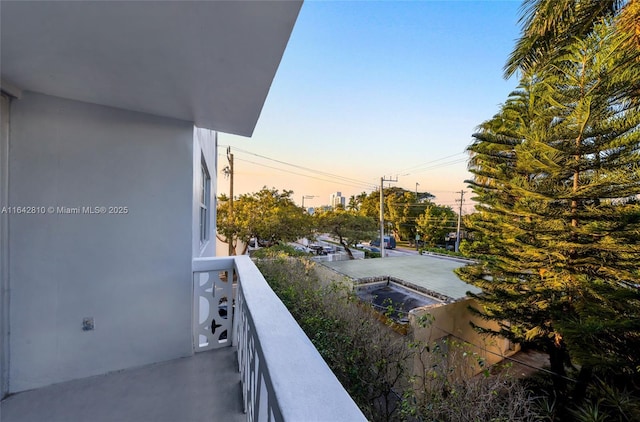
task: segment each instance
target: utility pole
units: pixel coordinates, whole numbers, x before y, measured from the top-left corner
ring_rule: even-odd
[[[415,241],[416,251],[419,251],[418,241],[420,240],[420,236],[417,230],[417,226],[416,225],[416,230]],[[420,202],[418,196],[418,188],[419,184],[417,181],[415,184],[416,203],[417,204]]]
[[[384,227],[384,204],[383,183],[386,181],[393,182],[397,182],[397,177],[395,180],[391,179],[387,179],[383,176],[381,177],[380,194],[380,244],[381,258],[385,258]]]
[[[230,146],[227,149],[227,157],[229,165],[226,170],[230,178],[229,201],[229,221],[232,225],[233,223],[234,216],[233,209],[234,193],[233,189],[234,185],[234,156],[231,152]],[[231,256],[235,255],[235,250],[233,244],[233,237],[228,240],[228,255]]]
[[[455,252],[459,252],[460,241],[461,221],[462,207],[464,200],[464,193],[465,193],[462,189],[460,192],[460,198],[458,201],[456,198],[456,202],[460,202],[458,217],[457,226],[457,231],[455,247]]]

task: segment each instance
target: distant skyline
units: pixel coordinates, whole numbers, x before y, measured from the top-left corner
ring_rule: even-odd
[[[471,193],[464,181],[472,176],[466,170],[466,149],[477,126],[493,116],[517,84],[517,79],[503,80],[503,67],[519,33],[518,17],[521,1],[305,1],[252,138],[246,138],[225,134],[219,134],[219,169],[226,166],[226,146],[230,146],[235,158],[234,195],[259,191],[264,186],[295,191],[293,197],[300,206],[303,196],[316,196],[305,200],[305,208],[327,205],[330,194],[339,190],[345,197],[377,189],[382,176],[399,180],[389,185],[415,190],[435,194],[437,203],[454,207],[460,190],[467,190],[465,212],[472,212]],[[217,193],[229,193],[229,181],[218,173]]]

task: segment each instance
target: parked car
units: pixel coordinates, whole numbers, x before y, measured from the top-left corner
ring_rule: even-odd
[[[310,245],[309,244],[309,249],[311,249],[313,253],[314,253],[317,255],[327,255],[327,253],[324,248],[320,245],[314,244]]]
[[[384,248],[387,249],[395,249],[396,247],[396,241],[394,237],[390,236],[384,236]],[[374,240],[369,243],[373,246],[380,247],[380,238],[378,238]]]
[[[269,241],[264,239],[258,239],[257,244],[257,246],[261,247],[265,247],[269,246]],[[249,241],[249,246],[252,247],[256,248],[256,240],[255,238],[251,238]]]

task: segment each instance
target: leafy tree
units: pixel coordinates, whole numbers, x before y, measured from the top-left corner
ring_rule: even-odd
[[[251,238],[266,241],[268,245],[284,242],[294,241],[311,234],[311,217],[295,204],[292,198],[293,191],[284,190],[280,193],[276,188],[269,189],[265,187],[257,193],[245,194],[234,200],[233,220],[229,219],[228,197],[222,196],[218,199],[217,220],[219,239],[226,242],[231,241],[235,250],[240,240],[244,245],[243,255]]]
[[[522,14],[520,20],[522,27],[522,35],[518,41],[505,67],[505,76],[511,76],[519,69],[525,72],[530,72],[542,67],[564,55],[575,39],[583,39],[592,33],[595,26],[604,19],[617,17],[617,26],[610,28],[616,32],[626,41],[620,46],[630,51],[635,50],[640,46],[640,31],[637,26],[640,19],[640,0],[524,0],[522,6]]]
[[[483,306],[475,311],[500,323],[499,333],[513,340],[534,342],[549,353],[552,370],[562,376],[570,357],[581,364],[581,380],[588,380],[592,370],[638,373],[640,358],[635,352],[640,346],[640,290],[634,286],[640,276],[640,207],[635,199],[640,193],[640,111],[629,96],[640,77],[637,62],[629,62],[621,46],[626,40],[608,23],[594,25],[587,37],[575,39],[564,46],[565,55],[548,60],[549,65],[538,73],[525,75],[518,91],[513,93],[497,115],[480,127],[469,150],[471,154],[470,171],[475,175],[470,184],[480,205],[471,224],[483,237],[482,249],[476,250],[481,263],[457,270],[462,279],[483,289],[483,294],[475,296]],[[562,389],[562,378],[557,376],[557,388]]]
[[[359,214],[373,218],[377,220],[379,219],[379,191],[373,191],[368,194],[364,192],[354,197],[354,201],[356,205]]]
[[[250,235],[245,224],[239,224],[239,221],[230,218],[229,213],[229,196],[222,194],[217,198],[216,221],[216,227],[217,231],[216,236],[219,240],[232,246],[233,255],[236,255],[236,247],[237,249],[239,239],[249,239]],[[238,214],[238,206],[236,201],[234,201],[234,214]],[[241,204],[239,208],[242,209],[244,204]]]
[[[366,192],[359,193],[361,194],[351,196],[347,205],[347,209],[351,211],[359,211],[361,208],[362,204],[367,197],[367,196]]]
[[[539,420],[533,406],[534,399],[520,382],[500,374],[484,377],[469,377],[470,368],[476,368],[479,356],[462,343],[451,339],[436,342],[415,340],[409,335],[401,335],[391,327],[400,328],[354,296],[352,287],[314,270],[315,264],[310,261],[269,254],[269,259],[259,259],[256,264],[270,285],[303,329],[313,344],[368,419],[374,422],[407,421],[528,421]],[[419,318],[426,324],[430,320]]]
[[[631,52],[640,50],[640,1],[636,0],[630,0],[620,11],[616,18],[616,26],[621,33],[625,40],[623,47]]]
[[[444,243],[444,239],[448,233],[456,229],[457,214],[448,206],[442,206],[430,203],[429,202],[423,214],[420,215],[416,221],[416,226],[426,244],[433,246]]]
[[[432,204],[429,202],[418,202],[416,193],[402,189],[398,189],[390,188],[388,193],[385,193],[385,202],[386,206],[385,221],[391,222],[393,231],[398,239],[404,239],[413,240],[418,232],[416,222],[417,218]]]
[[[417,197],[415,192],[396,187],[384,188],[384,216],[385,222],[389,223],[394,236],[400,239],[414,239],[417,232],[415,222],[418,217],[430,205],[429,200],[435,196],[427,192],[418,192]],[[379,222],[380,206],[380,191],[378,190],[367,194],[364,192],[350,199],[350,208],[353,201],[353,208],[357,209],[359,214],[370,217]]]
[[[366,239],[370,239],[375,236],[377,225],[376,221],[370,217],[360,215],[352,211],[348,211],[341,208],[320,212],[314,215],[316,229],[321,232],[325,233],[329,233],[338,238],[339,242],[345,249],[350,259],[354,259],[350,247]]]

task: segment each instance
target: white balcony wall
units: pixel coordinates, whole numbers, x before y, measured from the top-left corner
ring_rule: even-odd
[[[313,344],[284,305],[270,287],[258,269],[247,255],[230,258],[203,258],[194,260],[194,281],[196,290],[203,273],[211,276],[220,271],[227,272],[229,282],[234,272],[237,279],[234,312],[234,323],[231,338],[238,351],[238,361],[241,378],[243,402],[248,422],[261,421],[318,421],[347,422],[366,421],[365,417],[325,362]],[[216,310],[208,306],[208,311],[216,315]],[[208,293],[215,299],[215,288]],[[199,316],[196,310],[194,317]]]
[[[8,260],[8,215],[0,213],[0,400],[8,393],[8,373],[9,363],[8,359],[9,355],[8,349],[9,317],[9,292],[7,264]],[[0,95],[0,208],[8,206],[8,148],[9,118],[10,98],[2,92]]]
[[[35,215],[9,215],[8,222],[10,305],[10,392],[17,392],[63,381],[190,355],[192,351],[191,331],[191,266],[193,239],[193,179],[194,135],[192,123],[27,92],[12,104],[9,161],[9,201],[10,206],[76,207],[115,206],[128,207],[127,214],[64,214],[58,211]],[[82,321],[88,317],[95,318],[94,331],[82,331]]]
[[[216,256],[217,252],[216,243],[216,231],[215,227],[216,217],[217,179],[217,132],[207,129],[195,127],[194,132],[193,165],[193,180],[192,239],[192,253],[193,257],[211,257]],[[199,213],[200,209],[200,192],[202,180],[201,167],[203,160],[208,170],[210,178],[209,200],[210,208],[208,220],[208,238],[206,242],[201,242],[200,237],[200,217]]]

